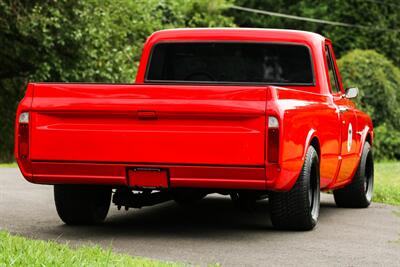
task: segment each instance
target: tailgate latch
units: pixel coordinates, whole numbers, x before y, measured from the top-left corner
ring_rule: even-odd
[[[155,111],[143,110],[139,110],[137,113],[138,119],[143,120],[155,120],[157,119],[157,115]]]

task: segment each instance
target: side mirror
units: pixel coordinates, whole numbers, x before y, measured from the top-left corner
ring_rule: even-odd
[[[359,91],[357,87],[350,87],[345,90],[345,97],[349,99],[350,99],[354,98],[358,96]]]

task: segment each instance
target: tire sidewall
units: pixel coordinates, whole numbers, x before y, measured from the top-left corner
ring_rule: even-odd
[[[320,208],[320,167],[318,154],[316,150],[313,146],[309,146],[307,153],[307,157],[306,159],[308,162],[305,167],[307,167],[307,177],[303,177],[303,179],[306,179],[307,187],[308,190],[311,191],[312,197],[312,203],[309,201],[307,201],[309,209],[309,214],[312,226],[316,226],[318,220]]]
[[[365,201],[369,204],[371,203],[373,195],[374,179],[374,164],[372,151],[371,146],[368,142],[365,142],[359,166],[358,172],[358,176],[357,178],[361,180],[359,181],[362,186],[366,183],[368,184],[368,189],[369,190],[364,193]],[[367,168],[372,168],[372,170],[371,177],[367,177]],[[366,165],[368,164],[373,164],[370,166]],[[371,157],[370,159],[367,157]],[[368,161],[371,160],[371,162]]]

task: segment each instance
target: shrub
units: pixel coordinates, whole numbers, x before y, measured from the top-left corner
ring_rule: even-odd
[[[0,61],[2,65],[0,72],[0,161],[13,161],[13,130],[16,106],[23,95],[27,81],[84,82],[101,82],[128,83],[133,82],[144,41],[152,32],[166,28],[194,26],[232,26],[232,20],[222,15],[225,0],[212,1],[200,0],[88,0],[72,1],[65,0],[53,1],[28,1],[16,0],[10,1],[0,0]]]
[[[375,138],[374,141],[374,157],[377,159],[383,160],[400,159],[400,131],[396,131],[393,127],[389,126],[385,123],[374,129]]]
[[[358,107],[368,113],[372,118],[375,129],[375,154],[378,159],[400,159],[400,83],[400,70],[391,63],[388,59],[374,51],[370,50],[359,50],[358,49],[345,54],[338,62],[345,88],[355,86],[360,89],[360,94],[355,100]]]

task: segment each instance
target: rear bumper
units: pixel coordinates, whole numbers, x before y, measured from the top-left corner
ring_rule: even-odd
[[[41,184],[97,184],[117,186],[129,186],[128,170],[136,168],[161,168],[168,171],[168,181],[169,187],[215,188],[228,189],[254,189],[263,190],[267,189],[266,170],[263,166],[257,167],[235,166],[207,166],[185,165],[133,164],[119,163],[85,163],[63,162],[31,162],[31,174],[23,173],[26,179],[31,182]]]

